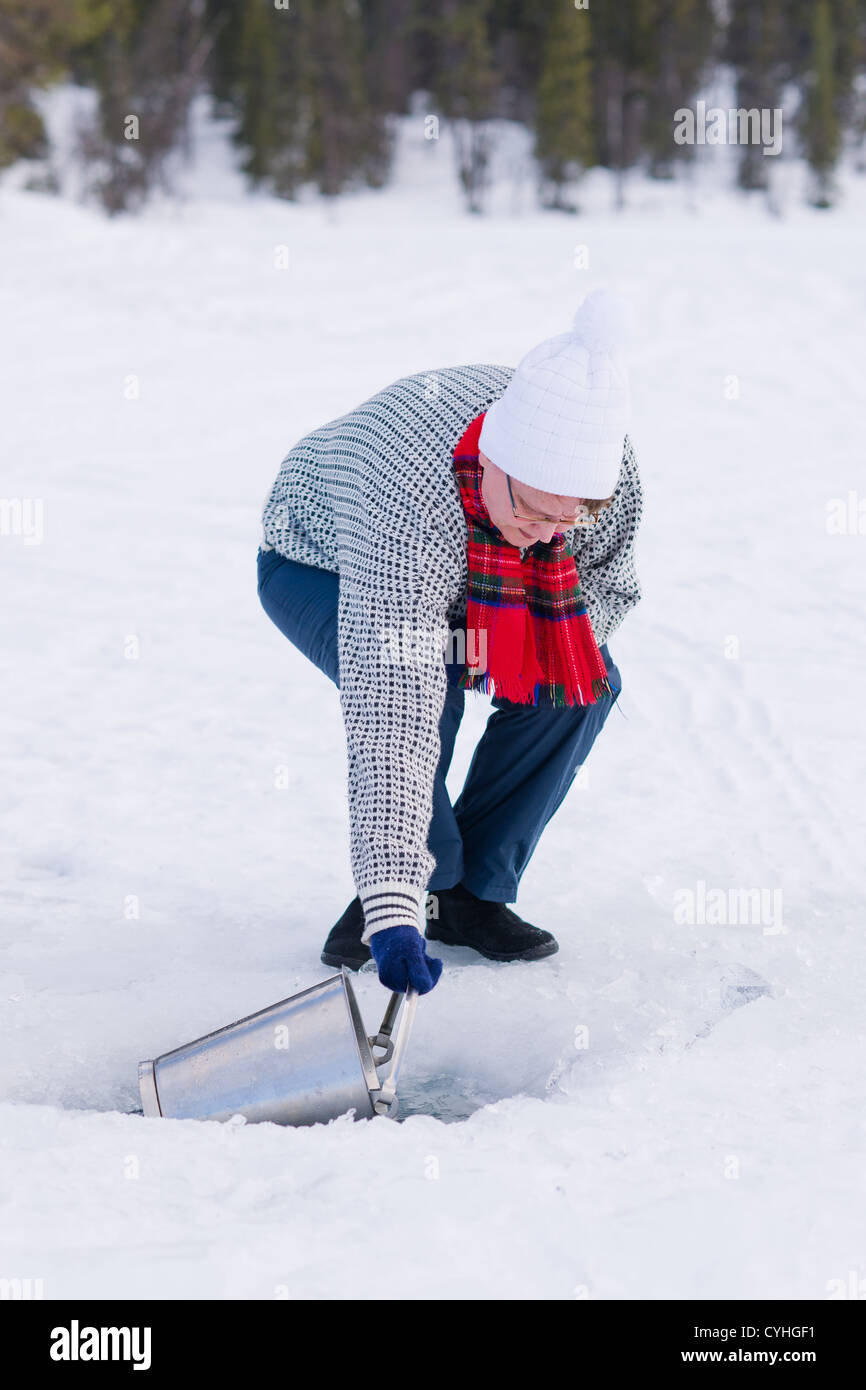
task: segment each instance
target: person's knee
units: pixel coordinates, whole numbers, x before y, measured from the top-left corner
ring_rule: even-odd
[[[339,687],[339,650],[337,613],[338,599],[338,576],[330,572],[299,565],[278,555],[272,564],[268,564],[270,552],[260,567],[258,594],[264,611],[275,625],[292,644]]]
[[[282,560],[277,551],[264,551],[260,549],[257,556],[257,592],[259,599],[263,602],[263,593],[274,571]]]

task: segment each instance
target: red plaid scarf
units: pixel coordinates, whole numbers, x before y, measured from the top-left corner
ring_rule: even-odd
[[[454,467],[468,523],[468,584],[466,668],[459,681],[462,687],[492,693],[509,701],[522,704],[587,705],[612,694],[605,664],[592,631],[573,556],[567,552],[564,534],[556,534],[549,543],[536,542],[521,559],[520,549],[506,542],[491,521],[482,497],[478,439],[484,416],[482,412],[468,427],[454,451]]]

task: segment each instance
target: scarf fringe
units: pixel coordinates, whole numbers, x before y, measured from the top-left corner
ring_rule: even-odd
[[[578,684],[575,699],[567,700],[564,685],[539,682],[529,687],[520,682],[495,677],[489,672],[473,672],[467,667],[459,678],[458,686],[471,692],[492,695],[516,704],[537,705],[541,696],[546,696],[555,707],[566,707],[570,705],[586,706],[605,698],[613,698],[613,691],[607,678],[596,678],[591,682],[592,700],[585,699],[582,688]]]

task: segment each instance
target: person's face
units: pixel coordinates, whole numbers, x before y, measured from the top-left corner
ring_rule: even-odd
[[[582,503],[582,498],[544,492],[511,479],[511,495],[508,475],[490,460],[483,452],[478,455],[482,466],[482,496],[491,520],[507,542],[519,548],[525,548],[538,541],[549,542],[556,533],[568,530]],[[545,520],[525,520],[524,516],[550,518]],[[512,508],[512,494],[517,516]]]

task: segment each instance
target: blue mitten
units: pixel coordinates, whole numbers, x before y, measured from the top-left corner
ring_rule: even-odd
[[[442,972],[442,962],[436,958],[427,956],[425,941],[417,928],[408,926],[396,926],[372,933],[369,939],[370,950],[377,967],[380,982],[391,991],[404,993],[410,986],[422,995],[433,989]]]

